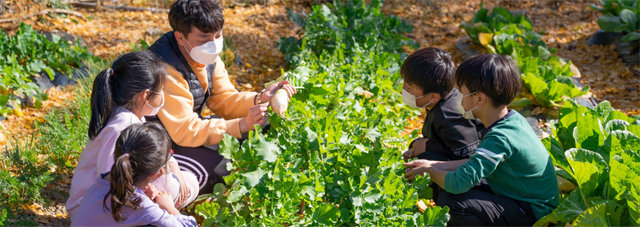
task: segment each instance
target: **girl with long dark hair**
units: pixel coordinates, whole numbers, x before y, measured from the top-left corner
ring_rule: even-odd
[[[181,215],[174,205],[171,195],[165,192],[153,192],[151,182],[163,177],[167,169],[167,164],[170,157],[171,142],[167,133],[161,125],[149,122],[142,124],[134,124],[125,129],[117,140],[114,155],[114,164],[109,172],[101,175],[97,182],[92,185],[79,206],[76,214],[72,219],[72,226],[100,225],[105,226],[134,226],[143,225],[166,226],[198,226],[193,217]]]
[[[89,138],[87,145],[81,154],[73,176],[69,199],[66,204],[66,208],[72,217],[88,188],[96,182],[100,174],[110,171],[114,161],[113,154],[116,141],[121,131],[133,124],[145,122],[144,117],[156,115],[164,103],[164,96],[163,89],[166,78],[166,72],[160,60],[152,53],[148,51],[142,51],[125,54],[116,59],[111,67],[101,72],[94,80],[91,98],[91,116],[88,134]],[[170,160],[171,173],[169,177],[161,178],[154,183],[159,189],[170,193],[176,201],[176,205],[179,209],[194,200],[198,193],[199,186],[196,177],[190,172],[181,172],[174,158]]]

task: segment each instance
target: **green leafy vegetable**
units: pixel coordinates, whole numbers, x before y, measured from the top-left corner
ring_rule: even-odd
[[[600,7],[591,3],[591,7],[602,13],[597,22],[601,29],[607,32],[612,32],[623,33],[622,41],[628,42],[638,40],[640,40],[640,3],[635,0],[600,0]]]
[[[541,106],[560,106],[565,97],[572,98],[586,94],[590,87],[579,89],[573,84],[570,78],[573,74],[570,68],[571,63],[565,61],[554,54],[555,50],[547,47],[540,35],[533,31],[532,21],[523,14],[514,14],[501,7],[494,8],[491,13],[481,5],[481,9],[477,11],[471,22],[463,22],[461,26],[473,41],[485,47],[488,52],[512,56],[520,68],[522,81],[530,94],[516,100],[512,105],[521,107],[534,104]]]
[[[554,164],[568,173],[570,180],[577,183],[577,188],[562,198],[558,207],[550,214],[539,220],[535,225],[543,226],[553,223],[557,224],[567,223],[577,226],[640,225],[638,217],[638,199],[640,195],[637,189],[640,181],[640,140],[635,133],[639,133],[636,119],[630,117],[612,108],[610,103],[606,101],[599,104],[593,109],[578,105],[573,101],[567,98],[563,107],[559,110],[560,115],[552,136],[543,140],[552,158]],[[562,155],[563,150],[567,151]]]
[[[56,71],[67,75],[71,75],[75,69],[83,65],[83,62],[87,60],[95,60],[93,55],[83,46],[77,41],[72,45],[53,33],[51,41],[28,25],[21,23],[15,36],[8,36],[4,31],[0,30],[0,116],[6,117],[8,113],[15,112],[20,115],[19,109],[20,105],[19,98],[26,95],[37,99],[36,104],[42,99],[46,99],[46,94],[43,94],[36,84],[32,81],[31,77],[41,73],[48,76],[52,81]],[[10,99],[17,111],[13,111],[6,107]]]
[[[418,111],[407,108],[401,103],[399,65],[405,56],[401,46],[415,45],[402,35],[412,28],[395,17],[381,14],[381,1],[348,0],[329,5],[315,5],[304,21],[298,14],[294,19],[305,27],[303,40],[282,39],[280,45],[290,64],[290,69],[282,77],[301,89],[291,98],[285,118],[270,112],[271,127],[265,134],[258,130],[250,132],[249,138],[240,145],[235,138],[227,135],[220,144],[220,154],[234,160],[227,168],[233,173],[225,178],[225,193],[213,193],[208,196],[215,205],[198,205],[195,210],[205,219],[205,223],[222,226],[237,225],[293,225],[298,226],[355,225],[366,226],[445,225],[449,219],[448,208],[433,207],[421,214],[416,205],[418,199],[430,199],[429,177],[420,177],[410,184],[404,180],[401,151],[406,148],[410,138],[398,135],[406,126],[405,119],[418,115]],[[208,209],[219,209],[215,213]]]

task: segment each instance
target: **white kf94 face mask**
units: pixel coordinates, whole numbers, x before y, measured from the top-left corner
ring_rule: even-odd
[[[192,48],[189,54],[193,60],[201,64],[205,65],[209,65],[214,63],[217,57],[221,52],[223,48],[223,37],[213,40],[215,41],[210,41],[202,45],[194,47],[193,48],[187,40],[187,44]]]
[[[463,95],[461,92],[457,97],[457,103],[456,101],[458,111],[460,112],[465,119],[470,119],[468,120],[475,119],[475,117],[472,111],[476,109],[479,106],[476,106],[470,110],[466,111],[463,106],[462,103],[463,98],[477,93],[475,92],[471,93],[466,95]]]
[[[148,100],[147,99],[146,105],[148,105],[151,109],[152,107],[152,112],[145,116],[155,116],[164,105],[164,94],[162,93],[151,92],[154,94],[161,95],[162,99],[161,103],[158,107],[154,107],[151,105],[150,104]]]
[[[421,98],[426,96],[428,95],[425,95],[417,97],[406,90],[404,89],[402,89],[402,99],[405,104],[411,107],[416,108],[423,108],[431,104],[432,103],[428,103],[422,106],[418,106],[416,102],[416,99]]]

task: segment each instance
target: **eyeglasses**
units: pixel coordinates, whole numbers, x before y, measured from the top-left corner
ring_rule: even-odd
[[[161,93],[159,92],[157,92],[149,90],[151,94],[156,95],[161,95]]]
[[[476,94],[478,92],[473,92],[469,94],[466,95],[462,94],[462,92],[459,93],[461,94],[463,98],[469,96]]]

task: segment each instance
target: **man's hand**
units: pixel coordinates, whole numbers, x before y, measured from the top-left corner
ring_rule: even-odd
[[[240,130],[241,134],[249,131],[253,129],[255,124],[263,125],[268,117],[267,113],[268,107],[268,103],[262,103],[264,104],[259,104],[252,107],[249,110],[247,117],[241,119],[239,123]]]
[[[406,162],[410,159],[417,157],[421,153],[425,152],[426,148],[426,142],[430,139],[426,138],[417,138],[414,143],[413,141],[412,147],[403,153],[403,157],[405,162]]]
[[[280,82],[272,84],[269,87],[265,88],[265,89],[262,95],[262,102],[269,102],[274,95],[275,95],[276,91],[280,89],[280,88],[284,89],[287,93],[289,98],[291,98],[297,92],[295,88],[294,87],[290,85],[288,81],[285,80]]]
[[[403,165],[408,168],[405,170],[405,175],[404,177],[409,181],[413,181],[417,175],[423,175],[429,171],[433,166],[436,162],[435,161],[425,160],[415,160],[413,161],[408,163],[404,163]]]

